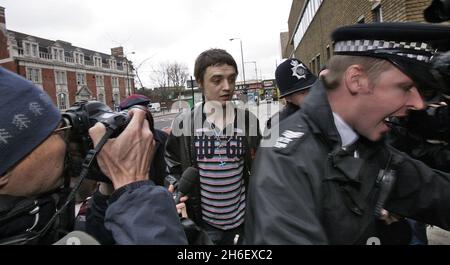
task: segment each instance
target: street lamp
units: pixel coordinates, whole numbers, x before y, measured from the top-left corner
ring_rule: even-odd
[[[240,40],[241,56],[242,65],[243,77],[243,84],[244,92],[246,92],[245,81],[246,83],[245,79],[245,75],[244,60],[243,54],[242,41],[240,38],[231,38],[228,40],[232,41],[238,39]]]

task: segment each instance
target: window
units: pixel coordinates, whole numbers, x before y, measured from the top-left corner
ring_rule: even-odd
[[[361,16],[357,19],[357,23],[360,24],[364,24],[365,22],[365,18],[363,14],[362,16]]]
[[[39,51],[38,47],[39,47],[37,43],[35,43],[27,41],[23,41],[23,46],[24,54],[25,56],[38,57],[39,55]]]
[[[109,60],[110,69],[115,70],[117,69],[117,64],[116,60],[112,59]]]
[[[308,1],[303,14],[295,32],[293,36],[293,40],[294,50],[298,48],[297,47],[301,41],[314,17],[321,5],[323,1],[324,0],[312,0]]]
[[[59,93],[57,96],[57,104],[59,109],[62,110],[66,110],[68,107],[69,106],[68,97],[66,93]]]
[[[64,61],[64,50],[61,48],[52,48],[52,56],[53,60],[62,61]]]
[[[36,44],[31,44],[31,56],[34,57],[38,57],[39,55],[38,49],[38,45]]]
[[[383,22],[382,11],[380,2],[377,2],[372,8],[372,12],[373,22]]]
[[[78,73],[76,74],[77,78],[77,85],[86,85],[86,80],[85,73]]]
[[[102,66],[102,58],[98,56],[94,56],[93,58],[94,62],[94,66],[97,67],[101,68]]]
[[[83,53],[79,52],[74,52],[74,60],[75,64],[79,64],[84,65],[84,57]]]
[[[316,57],[316,74],[318,75],[320,73],[321,69],[321,60],[320,55],[319,53]]]
[[[127,92],[130,88],[131,84],[131,82],[132,82],[130,78],[124,78],[125,86]]]
[[[96,82],[96,86],[99,87],[104,87],[104,77],[101,75],[97,75],[95,76]]]
[[[112,77],[112,87],[119,87],[119,84],[118,77]]]
[[[312,59],[311,63],[311,67],[310,68],[313,73],[316,74],[315,72],[316,66],[315,58],[313,59]]]
[[[67,83],[66,72],[64,71],[57,71],[59,70],[55,71],[55,83],[58,85],[66,85]]]
[[[27,79],[36,84],[41,84],[42,82],[41,73],[41,69],[28,67],[26,69],[26,75]]]

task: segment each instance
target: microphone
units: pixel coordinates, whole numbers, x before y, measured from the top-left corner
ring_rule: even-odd
[[[175,194],[175,204],[179,204],[180,200],[180,198],[188,194],[198,179],[198,175],[199,175],[198,169],[197,169],[193,167],[188,167],[183,173],[179,181],[178,182],[178,186],[177,190]]]
[[[100,245],[100,243],[91,236],[88,234],[82,231],[72,231],[62,238],[53,244],[54,245]]]

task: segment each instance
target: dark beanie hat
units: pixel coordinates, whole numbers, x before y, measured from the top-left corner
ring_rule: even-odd
[[[276,82],[280,92],[280,97],[284,97],[295,92],[310,88],[318,78],[313,74],[310,71],[300,60],[293,58],[285,61],[278,66],[275,73],[276,78]]]
[[[9,169],[26,156],[46,139],[59,124],[61,117],[60,111],[55,106],[47,94],[41,89],[37,87],[27,80],[20,76],[1,67],[0,68],[0,176],[4,175]]]
[[[120,103],[119,108],[120,110],[124,110],[129,108],[134,105],[140,105],[147,106],[149,102],[150,104],[150,99],[144,95],[138,94],[133,94],[129,96]]]

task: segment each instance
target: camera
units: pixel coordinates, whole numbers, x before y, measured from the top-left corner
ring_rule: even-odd
[[[130,121],[130,117],[127,110],[119,112],[115,112],[108,106],[103,103],[96,101],[80,101],[75,103],[62,114],[63,120],[66,124],[72,126],[67,138],[69,145],[69,151],[71,155],[75,175],[77,176],[77,172],[81,170],[81,165],[88,151],[93,148],[93,143],[89,135],[88,130],[98,122],[103,123],[107,129],[112,130],[111,138],[117,137],[123,131]],[[109,178],[104,175],[99,168],[95,160],[94,162],[89,170],[88,179],[105,182],[110,182]],[[149,122],[150,128],[153,133],[153,120],[147,108],[136,104],[134,107],[140,108],[147,111],[147,119]]]

